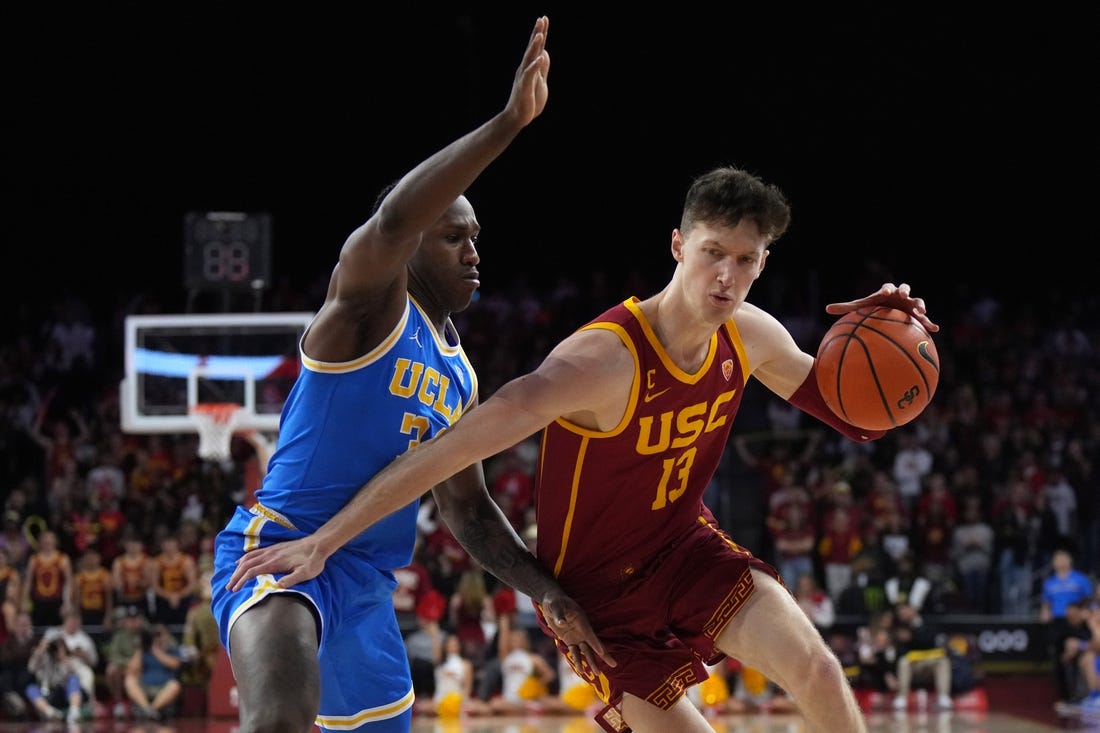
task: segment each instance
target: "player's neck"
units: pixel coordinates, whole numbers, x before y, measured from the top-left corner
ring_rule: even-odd
[[[703,323],[692,317],[682,303],[667,289],[643,302],[639,306],[668,356],[682,369],[688,373],[694,373],[701,365],[709,353],[712,338],[715,329],[711,324]]]
[[[450,318],[450,311],[439,304],[437,300],[422,288],[417,286],[415,279],[410,279],[408,292],[426,317],[439,339],[445,339],[447,324]]]

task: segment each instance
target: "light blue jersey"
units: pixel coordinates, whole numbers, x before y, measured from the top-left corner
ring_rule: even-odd
[[[477,378],[452,328],[446,341],[439,338],[416,302],[410,296],[403,318],[383,343],[357,360],[339,364],[319,362],[301,353],[303,368],[283,408],[278,443],[253,508],[239,507],[216,541],[213,607],[223,643],[232,654],[228,641],[230,628],[241,613],[274,591],[301,593],[314,606],[320,619],[321,703],[317,724],[325,730],[349,730],[378,721],[378,731],[410,714],[413,696],[407,664],[393,664],[393,659],[404,659],[405,651],[391,601],[396,583],[392,571],[410,563],[416,535],[417,501],[377,522],[330,556],[321,575],[286,591],[274,587],[278,576],[262,575],[235,593],[224,589],[239,557],[248,550],[309,535],[344,507],[369,479],[398,456],[453,424],[473,403],[477,393]]]

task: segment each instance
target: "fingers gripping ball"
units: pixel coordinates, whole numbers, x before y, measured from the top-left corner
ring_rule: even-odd
[[[927,407],[938,385],[940,365],[937,349],[929,334],[919,322],[903,311],[881,307],[866,307],[843,315],[826,333],[818,349],[816,371],[818,386],[825,402],[835,414],[852,425],[869,430],[886,430],[903,425],[914,419]]]

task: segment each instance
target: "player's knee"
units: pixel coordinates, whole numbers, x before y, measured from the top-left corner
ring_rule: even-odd
[[[823,644],[812,646],[796,668],[797,672],[790,684],[818,693],[822,690],[848,684],[843,668],[838,658],[828,647]]]
[[[271,697],[264,705],[254,706],[247,710],[241,708],[240,715],[239,733],[307,733],[314,729],[316,707],[318,702],[317,698],[310,699],[308,695],[304,696],[283,695]]]
[[[247,627],[238,623],[233,632],[233,665],[238,684],[240,733],[308,733],[313,730],[320,697],[320,678],[316,642],[311,632],[312,617],[304,614],[293,604],[279,609],[282,613],[253,617]]]

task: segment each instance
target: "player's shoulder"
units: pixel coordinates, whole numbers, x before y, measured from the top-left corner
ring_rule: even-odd
[[[767,336],[786,333],[786,329],[777,318],[762,308],[746,301],[737,308],[732,318],[743,338],[750,340]]]

